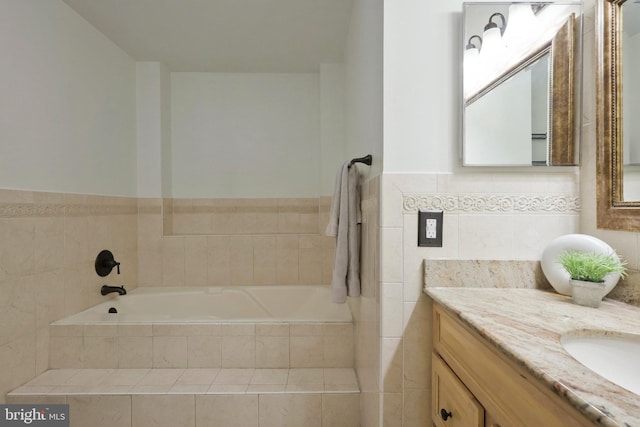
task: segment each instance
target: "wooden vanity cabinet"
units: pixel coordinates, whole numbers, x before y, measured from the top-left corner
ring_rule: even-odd
[[[434,414],[433,421],[437,427],[483,427],[485,418],[484,413],[484,409],[471,393],[438,355],[433,354],[432,359],[432,375],[433,391],[432,395],[433,401],[432,407],[438,411]]]
[[[432,360],[432,421],[436,427],[462,426],[467,427],[565,427],[594,426],[591,421],[537,380],[528,372],[508,358],[491,344],[456,318],[439,304],[434,304],[433,323],[434,354]]]

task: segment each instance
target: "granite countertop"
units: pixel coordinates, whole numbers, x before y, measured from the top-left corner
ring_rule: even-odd
[[[591,330],[640,334],[640,308],[615,301],[605,299],[597,309],[580,306],[572,303],[571,298],[554,292],[533,289],[461,288],[425,288],[425,292],[436,301],[448,309],[462,321],[495,346],[508,357],[533,375],[593,421],[595,425],[610,426],[640,426],[640,396],[601,377],[572,358],[559,343],[561,335],[570,331]]]

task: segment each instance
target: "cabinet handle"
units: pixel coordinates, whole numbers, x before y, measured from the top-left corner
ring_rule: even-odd
[[[447,411],[446,409],[442,408],[440,411],[441,418],[445,421],[447,421],[448,418],[452,418],[453,417],[452,413]]]

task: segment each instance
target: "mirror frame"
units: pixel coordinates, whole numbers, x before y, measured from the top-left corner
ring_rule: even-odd
[[[575,54],[577,47],[576,20],[575,15],[571,15],[557,31],[553,38],[528,54],[525,58],[503,73],[467,99],[463,101],[463,118],[465,113],[465,108],[544,55],[548,53],[551,68],[549,90],[550,95],[549,104],[549,115],[550,113],[548,152],[548,166],[575,166],[579,165],[578,145],[576,144],[575,99]],[[480,165],[464,165],[464,148],[465,144],[463,140],[461,158],[463,166],[476,167]],[[558,140],[562,143],[553,143]]]
[[[617,230],[640,231],[640,201],[623,201],[622,172],[623,168],[622,125],[621,113],[622,109],[621,27],[622,23],[621,7],[628,0],[597,0],[596,21],[596,39],[597,55],[596,104],[597,108],[596,123],[596,172],[597,228]]]

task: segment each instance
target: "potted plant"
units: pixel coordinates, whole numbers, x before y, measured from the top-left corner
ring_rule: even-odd
[[[606,275],[613,274],[618,274],[623,278],[626,274],[626,262],[621,260],[615,253],[602,253],[575,251],[566,251],[560,255],[559,262],[569,274],[571,279],[570,283],[572,287],[572,300],[577,304],[592,307],[598,307],[605,294],[604,280]]]

